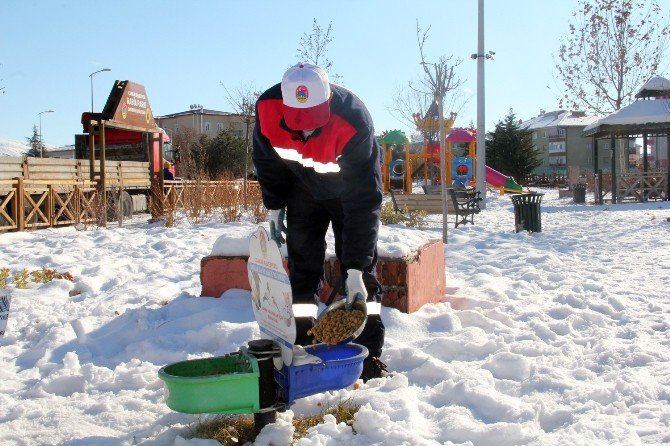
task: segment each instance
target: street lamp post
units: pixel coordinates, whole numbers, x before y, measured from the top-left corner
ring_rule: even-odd
[[[42,137],[42,126],[41,122],[42,114],[46,113],[50,113],[55,112],[52,110],[46,110],[38,113],[39,119],[39,128],[40,148],[40,158],[43,158],[43,153],[44,145]]]
[[[487,191],[485,178],[486,172],[486,160],[485,115],[485,76],[484,63],[486,59],[493,60],[496,52],[490,51],[484,54],[484,0],[478,0],[478,48],[477,53],[471,55],[471,58],[477,60],[477,142],[476,165],[476,187],[480,194],[482,200],[480,205],[481,209],[486,209],[486,195]]]
[[[94,75],[101,72],[107,72],[112,70],[109,68],[104,68],[102,69],[94,72],[89,75],[90,79],[91,93],[91,112],[92,114],[94,110],[93,93],[93,75]]]

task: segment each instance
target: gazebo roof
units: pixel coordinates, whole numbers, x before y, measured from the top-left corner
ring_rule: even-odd
[[[583,134],[586,136],[591,136],[600,137],[613,135],[638,135],[643,133],[654,134],[667,134],[670,130],[670,99],[656,99],[654,100],[638,100],[603,118],[585,127]]]
[[[636,94],[634,98],[667,97],[670,95],[670,81],[663,77],[659,76],[655,76],[648,80]]]

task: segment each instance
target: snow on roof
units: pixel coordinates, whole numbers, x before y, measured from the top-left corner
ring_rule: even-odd
[[[584,112],[574,111],[559,110],[545,113],[521,123],[521,126],[531,130],[549,127],[563,127],[578,126],[576,127],[586,126],[597,120],[599,118],[595,116],[587,116]]]
[[[194,114],[201,115],[231,116],[235,116],[239,114],[234,113],[216,110],[202,108],[204,109],[192,109],[180,112],[158,116],[155,116],[156,119],[175,118],[173,117],[185,116]]]
[[[657,99],[655,100],[638,100],[603,118],[587,126],[584,130],[584,133],[603,125],[637,125],[665,123],[670,123],[670,99]]]
[[[52,146],[48,146],[47,145],[46,150],[51,151],[60,151],[75,150],[75,145],[73,144],[68,144],[70,145]]]
[[[656,95],[663,92],[670,93],[670,81],[663,77],[659,76],[655,76],[648,80],[640,89],[635,96],[636,98],[649,97]]]
[[[564,114],[556,125],[565,127],[568,126],[584,126],[588,125],[593,122],[597,121],[600,118],[596,116],[587,116],[582,112],[570,112],[565,114]]]

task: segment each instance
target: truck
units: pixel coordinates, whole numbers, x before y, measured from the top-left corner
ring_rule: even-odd
[[[134,212],[140,212],[149,210],[151,185],[163,182],[163,162],[168,161],[174,166],[174,155],[169,137],[155,122],[144,86],[138,83],[126,80],[117,80],[114,84],[101,113],[86,112],[82,113],[81,122],[84,133],[75,135],[75,158],[90,160],[90,179],[103,182],[106,190],[110,187],[122,187],[121,197],[123,216],[128,217]],[[124,176],[124,172],[110,172],[106,165],[111,161],[146,163],[146,175],[142,175],[135,167],[132,176]],[[104,158],[105,162],[95,162]]]
[[[140,211],[150,210],[154,213],[162,213],[166,187],[163,176],[163,159],[173,161],[169,138],[154,120],[144,87],[134,82],[116,80],[102,113],[86,112],[82,114],[83,133],[75,136],[75,159],[41,158],[23,156],[13,157],[0,157],[0,231],[33,229],[100,221],[100,209],[105,209],[116,218],[122,219]],[[154,207],[151,200],[157,200]]]

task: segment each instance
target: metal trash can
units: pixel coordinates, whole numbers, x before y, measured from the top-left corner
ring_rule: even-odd
[[[577,183],[573,185],[573,199],[574,203],[579,204],[585,204],[586,184],[582,183]]]
[[[513,194],[511,198],[514,205],[515,223],[515,229],[517,233],[523,230],[531,232],[541,232],[541,214],[540,207],[543,193],[524,193],[522,194]]]

